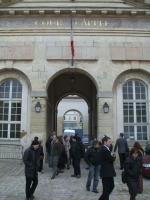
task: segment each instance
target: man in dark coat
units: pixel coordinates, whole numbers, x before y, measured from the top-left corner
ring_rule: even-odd
[[[42,141],[39,141],[39,152],[40,156],[39,167],[39,172],[43,173],[43,167],[44,153],[43,148]]]
[[[58,176],[58,164],[60,156],[62,152],[62,145],[57,137],[56,136],[54,140],[54,137],[53,140],[51,144],[51,148],[52,164],[52,175],[51,179],[54,179],[57,174]]]
[[[78,178],[82,177],[81,176],[80,162],[82,157],[83,157],[84,153],[84,148],[82,142],[76,137],[78,136],[73,136],[72,138],[71,149],[71,153],[72,163],[74,170],[74,174],[70,176]]]
[[[120,138],[117,139],[114,149],[114,152],[116,152],[117,147],[118,149],[118,151],[120,163],[120,168],[122,171],[126,157],[127,155],[128,157],[129,150],[127,142],[125,138],[124,139],[124,134],[122,133],[120,133]]]
[[[34,199],[34,197],[33,195],[36,188],[38,184],[38,177],[39,161],[40,157],[39,152],[39,142],[35,140],[34,140],[29,148],[25,150],[24,154],[23,159],[25,166],[26,185],[26,200],[30,200]]]
[[[51,151],[51,147],[53,142],[52,142],[54,138],[55,141],[56,136],[56,132],[53,131],[52,133],[48,138],[46,142],[46,150],[48,159],[48,163],[49,167],[52,167],[52,160]]]
[[[110,138],[106,136],[104,136],[102,140],[102,144],[103,144],[100,150],[100,161],[101,165],[100,174],[101,178],[102,178],[103,192],[99,199],[100,200],[109,200],[109,196],[112,191],[113,191],[114,185],[114,176],[116,176],[116,174],[114,168],[113,163],[115,160],[115,156],[112,156],[109,147],[110,147],[112,142]]]
[[[91,147],[86,151],[85,156],[84,158],[86,162],[89,166],[89,170],[86,186],[87,191],[90,191],[90,188],[92,180],[93,178],[93,189],[92,191],[96,193],[98,193],[97,188],[99,181],[100,164],[99,154],[100,146],[98,141],[94,141],[92,145],[92,147]]]

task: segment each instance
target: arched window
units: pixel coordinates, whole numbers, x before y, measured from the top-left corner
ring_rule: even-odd
[[[22,86],[20,82],[18,80],[14,79],[8,79],[0,85],[0,138],[20,138],[21,124],[21,119],[22,101]]]
[[[148,135],[148,126],[147,107],[147,89],[145,85],[142,81],[138,80],[129,80],[123,85],[122,89],[123,97],[123,122],[125,137],[130,139],[131,140],[147,140],[148,138],[147,133]]]

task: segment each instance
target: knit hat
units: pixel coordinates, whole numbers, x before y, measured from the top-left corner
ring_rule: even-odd
[[[31,146],[34,145],[39,145],[39,141],[35,140],[33,140],[31,144]]]

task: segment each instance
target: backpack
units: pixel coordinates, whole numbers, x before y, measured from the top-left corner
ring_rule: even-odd
[[[127,179],[126,172],[124,171],[122,171],[121,176],[122,181],[124,184],[127,183]]]

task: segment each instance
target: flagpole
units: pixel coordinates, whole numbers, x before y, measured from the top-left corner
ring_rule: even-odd
[[[71,18],[70,22],[71,30],[71,36],[70,41],[71,39],[70,43],[71,49],[71,65],[73,68],[74,64],[74,58],[75,54],[74,45],[73,30],[73,24],[72,15]]]

